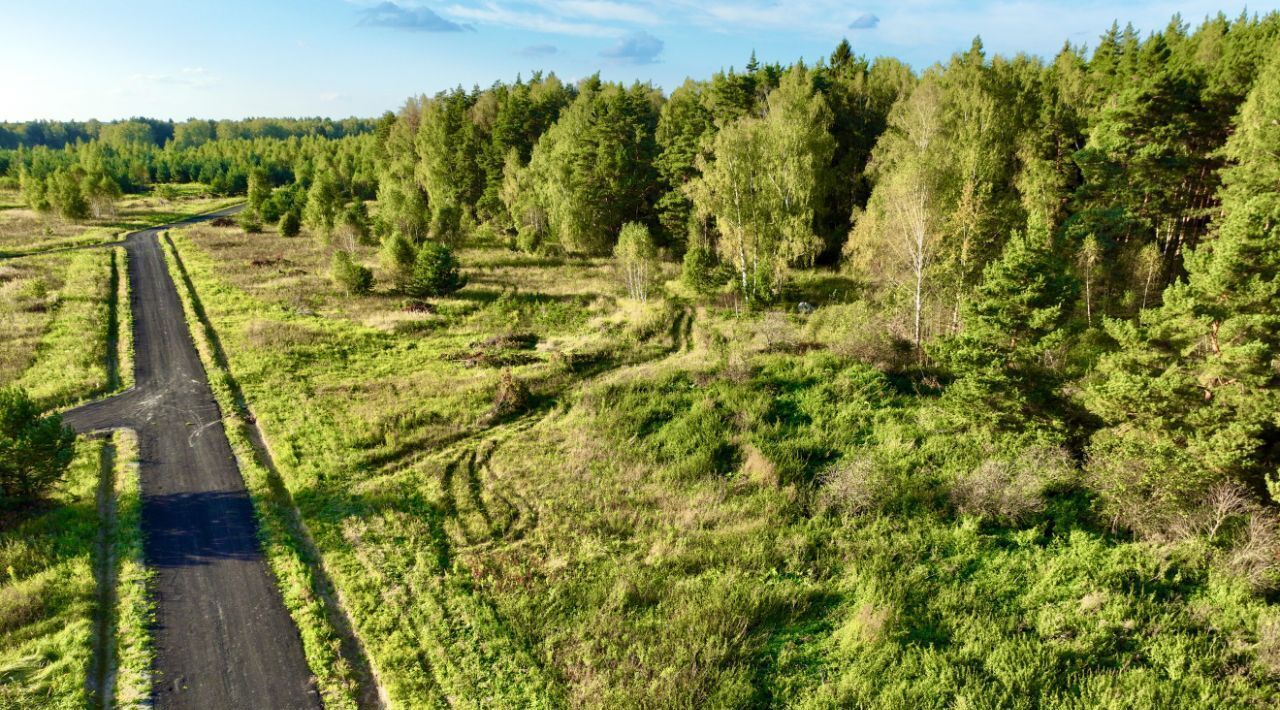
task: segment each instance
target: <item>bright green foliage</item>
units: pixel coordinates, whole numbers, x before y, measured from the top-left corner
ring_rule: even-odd
[[[145,122],[137,120],[129,120],[104,126],[98,136],[100,141],[117,148],[127,148],[134,145],[154,145],[156,141],[152,130],[152,126]]]
[[[1015,430],[1051,421],[1057,400],[1058,378],[1048,362],[1049,355],[1064,345],[1070,334],[1067,324],[1078,286],[1056,253],[1043,226],[1033,226],[1026,235],[1016,235],[1007,242],[1002,255],[985,268],[982,281],[962,307],[962,332],[938,345],[937,354],[957,377],[945,395],[961,416],[975,423]]]
[[[102,523],[95,502],[103,440],[83,439],[79,441],[65,481],[43,504],[17,515],[6,511],[6,525],[0,527],[0,698],[0,708],[84,708],[97,704],[86,681],[93,673],[96,603],[95,549]]]
[[[247,188],[247,195],[248,209],[261,213],[264,209],[271,197],[272,186],[268,175],[265,169],[259,167],[249,173]]]
[[[460,275],[457,259],[448,247],[434,242],[426,242],[420,247],[414,261],[412,273],[403,290],[412,297],[425,298],[443,296],[454,292],[466,285],[466,278]]]
[[[61,415],[55,414],[44,415],[24,390],[14,387],[0,388],[0,507],[11,508],[43,496],[64,477],[74,454],[75,433],[62,425]]]
[[[822,196],[824,173],[835,145],[826,130],[832,118],[824,99],[814,90],[811,73],[798,66],[784,77],[779,88],[768,95],[768,113],[764,118],[744,117],[720,130],[712,144],[712,158],[699,157],[698,164],[703,175],[688,188],[699,211],[714,217],[719,233],[717,247],[722,259],[733,265],[737,284],[747,299],[771,300],[779,295],[788,264],[810,264],[822,246],[814,231],[815,211]]]
[[[427,194],[433,210],[449,207],[460,210],[465,205],[474,205],[483,188],[484,175],[475,158],[479,151],[482,139],[479,130],[469,115],[470,100],[466,92],[457,89],[427,101],[421,110],[415,144],[419,162],[415,171],[418,181]]]
[[[413,276],[414,267],[417,256],[417,251],[409,238],[399,232],[393,232],[383,240],[380,256],[384,267],[389,273],[395,288],[404,292],[408,287]]]
[[[331,274],[335,283],[349,295],[363,295],[369,293],[373,287],[374,277],[370,269],[353,261],[350,253],[344,250],[338,250],[333,253],[331,268]]]
[[[1121,348],[1100,363],[1098,380],[1090,393],[1089,406],[1111,426],[1094,437],[1094,454],[1112,475],[1110,481],[1117,494],[1151,495],[1176,507],[1190,504],[1212,483],[1227,476],[1255,481],[1264,475],[1274,476],[1280,419],[1280,375],[1275,367],[1280,354],[1280,183],[1264,178],[1276,174],[1277,157],[1264,142],[1280,118],[1280,61],[1272,61],[1246,103],[1226,151],[1233,163],[1224,175],[1223,215],[1213,236],[1187,257],[1188,278],[1167,288],[1162,307],[1144,312],[1140,323],[1110,322],[1107,328]]]
[[[247,233],[253,234],[262,232],[263,227],[263,220],[261,215],[257,210],[250,208],[246,208],[237,215],[236,220],[241,229]]]
[[[307,194],[306,204],[302,217],[304,224],[316,234],[326,239],[331,236],[340,217],[342,209],[342,200],[337,182],[329,171],[322,168],[315,175]]]
[[[724,283],[719,277],[719,271],[714,252],[701,244],[695,243],[689,246],[683,258],[681,277],[684,283],[698,293],[708,293]]]
[[[399,118],[390,127],[382,144],[382,155],[379,165],[376,223],[378,232],[383,235],[398,232],[416,242],[425,238],[427,233],[428,196],[415,177],[415,170],[418,163],[415,135],[422,109],[417,102],[409,101],[403,108]]]
[[[639,223],[630,222],[623,225],[614,252],[616,263],[630,298],[641,301],[647,301],[660,267],[657,250],[647,227]]]
[[[536,203],[545,211],[548,237],[567,253],[608,254],[624,221],[645,221],[650,213],[650,201],[655,197],[655,171],[652,163],[657,150],[653,134],[657,123],[656,95],[652,88],[637,84],[628,89],[593,78],[550,130],[539,141],[529,162],[529,187],[534,191]]]

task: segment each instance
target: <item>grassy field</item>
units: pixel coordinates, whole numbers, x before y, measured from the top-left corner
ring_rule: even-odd
[[[129,333],[118,329],[118,313],[128,313],[127,288],[122,289],[124,253],[120,248],[91,250],[10,260],[0,265],[13,276],[4,283],[0,313],[14,324],[15,337],[0,347],[0,383],[17,385],[28,390],[33,398],[47,408],[63,407],[108,393],[121,385],[118,364],[125,359],[116,353],[117,333]]]
[[[12,256],[68,247],[117,241],[124,233],[179,220],[192,215],[217,209],[236,203],[240,198],[209,197],[204,186],[196,184],[176,185],[175,199],[169,202],[153,194],[127,195],[116,204],[114,213],[80,223],[62,220],[54,216],[40,214],[26,207],[17,191],[0,190],[0,256]]]
[[[799,288],[822,307],[808,318],[782,312],[742,315],[732,307],[673,298],[645,305],[624,301],[608,262],[525,256],[494,246],[460,251],[471,284],[423,309],[383,290],[355,299],[339,295],[326,278],[329,252],[314,241],[202,227],[174,233],[183,280],[190,279],[209,329],[206,346],[222,404],[261,426],[276,469],[246,472],[270,540],[274,565],[319,675],[343,652],[324,606],[328,583],[346,610],[383,693],[396,706],[731,707],[785,705],[808,707],[1265,707],[1280,690],[1280,613],[1230,569],[1222,552],[1194,542],[1154,544],[1113,537],[1093,516],[1076,467],[1052,442],[1001,442],[953,430],[936,402],[936,384],[873,365],[888,346],[858,338],[852,285],[815,276]],[[326,685],[331,701],[352,696],[355,681],[335,676]],[[368,249],[356,253],[381,276]]]

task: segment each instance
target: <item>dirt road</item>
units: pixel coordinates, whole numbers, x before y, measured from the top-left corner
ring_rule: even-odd
[[[259,547],[251,503],[225,434],[218,409],[188,329],[177,292],[167,270],[157,236],[165,227],[134,233],[127,240],[129,282],[131,286],[136,386],[125,393],[71,410],[64,415],[65,422],[80,432],[127,426],[138,431],[143,499],[142,518],[147,566],[153,570],[156,608],[154,701],[158,708],[198,708],[205,710],[244,708],[312,708],[320,705],[296,629],[284,605]],[[235,207],[203,218],[233,213]]]

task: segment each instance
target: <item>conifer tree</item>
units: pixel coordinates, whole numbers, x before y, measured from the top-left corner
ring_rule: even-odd
[[[1052,245],[1047,227],[1034,218],[1026,234],[1017,234],[1007,241],[1000,257],[986,265],[982,279],[962,309],[962,331],[936,348],[936,353],[958,378],[947,392],[947,399],[960,406],[968,419],[989,420],[1005,428],[1034,427],[1037,423],[1054,425],[1059,379],[1046,357],[1068,340],[1067,324],[1078,287]]]
[[[1187,257],[1188,277],[1165,290],[1162,306],[1144,312],[1139,324],[1113,321],[1106,326],[1121,348],[1099,364],[1099,379],[1089,391],[1088,404],[1109,426],[1093,438],[1093,454],[1115,497],[1128,493],[1155,496],[1175,509],[1192,504],[1208,485],[1227,477],[1257,482],[1269,474],[1272,497],[1279,500],[1280,486],[1273,476],[1280,456],[1280,238],[1280,159],[1275,150],[1280,131],[1280,58],[1276,58],[1264,69],[1236,121],[1236,130],[1224,151],[1232,163],[1224,173],[1222,214],[1213,236]]]

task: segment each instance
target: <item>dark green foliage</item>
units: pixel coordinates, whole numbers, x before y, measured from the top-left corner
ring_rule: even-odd
[[[1110,425],[1095,438],[1093,452],[1102,483],[1116,508],[1125,508],[1134,496],[1148,497],[1161,504],[1160,513],[1196,505],[1210,486],[1224,479],[1239,479],[1261,489],[1266,475],[1274,498],[1280,486],[1274,477],[1280,452],[1280,372],[1275,368],[1280,355],[1280,182],[1265,177],[1280,174],[1274,149],[1263,147],[1280,119],[1280,61],[1270,62],[1241,113],[1225,154],[1233,161],[1224,176],[1223,215],[1214,234],[1186,258],[1188,277],[1165,290],[1162,306],[1143,312],[1139,323],[1110,322],[1107,329],[1120,348],[1100,362],[1088,405]]]
[[[960,416],[980,425],[989,424],[1015,429],[1052,420],[1058,404],[1056,390],[1060,380],[1049,362],[1049,355],[1063,346],[1071,335],[1066,322],[1079,287],[1053,249],[1043,228],[1033,229],[1026,235],[1015,235],[1007,243],[999,260],[991,262],[984,271],[982,282],[964,304],[961,333],[937,346],[936,354],[958,378],[947,390],[947,398],[955,403]]]
[[[724,284],[727,279],[724,270],[720,268],[713,251],[700,244],[693,244],[686,251],[683,259],[681,275],[682,281],[696,292],[705,294],[713,291]]]
[[[0,389],[0,507],[12,507],[38,499],[63,478],[74,454],[75,434],[63,424],[59,414],[42,414],[26,392],[15,387]]]
[[[466,285],[466,278],[460,275],[457,259],[448,247],[434,242],[427,242],[420,247],[414,261],[412,273],[403,290],[409,295],[420,298],[438,297],[450,294]]]
[[[342,250],[334,251],[331,266],[331,272],[334,282],[349,295],[363,295],[368,293],[373,289],[374,278],[371,270],[367,267],[354,263],[349,252]]]
[[[301,220],[298,214],[292,210],[284,213],[280,219],[278,227],[281,235],[285,237],[293,237],[298,235],[301,230]]]

